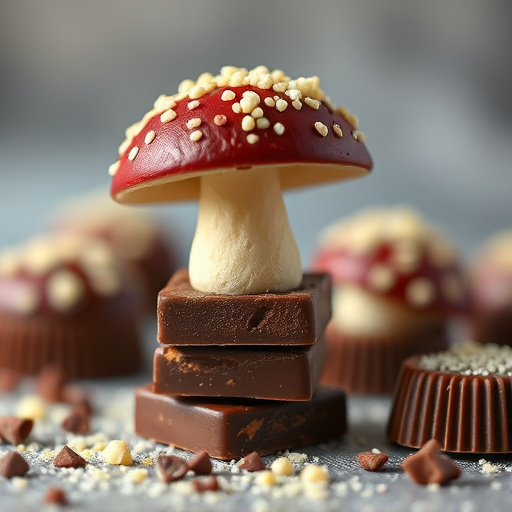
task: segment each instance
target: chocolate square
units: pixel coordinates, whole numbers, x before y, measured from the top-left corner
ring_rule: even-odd
[[[317,386],[324,366],[326,350],[325,342],[322,336],[315,345],[270,347],[266,346],[237,347],[233,346],[165,346],[156,349],[154,358],[153,391],[159,393],[168,393],[181,396],[239,397],[278,400],[310,400]]]
[[[330,388],[319,388],[310,401],[270,401],[239,399],[178,398],[171,395],[153,393],[150,384],[137,388],[135,406],[135,431],[140,436],[194,452],[205,450],[212,457],[227,460],[242,457],[256,450],[261,456],[278,451],[326,441],[343,435],[347,429],[345,395],[343,391]]]
[[[206,293],[193,289],[186,270],[182,269],[175,273],[165,288],[159,293],[157,310],[158,322],[158,340],[161,344],[172,345],[313,345],[322,334],[331,316],[331,281],[328,274],[305,274],[300,288],[291,292],[233,296],[229,295]]]

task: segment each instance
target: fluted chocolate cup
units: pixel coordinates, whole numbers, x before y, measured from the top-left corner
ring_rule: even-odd
[[[353,336],[342,332],[329,324],[326,331],[327,349],[327,356],[325,369],[321,380],[323,384],[344,389],[352,393],[363,394],[392,394],[399,374],[402,362],[413,355],[448,349],[449,340],[444,327],[439,327],[432,330],[414,335],[410,334],[399,336]]]
[[[19,247],[0,254],[0,367],[31,376],[49,365],[61,367],[69,378],[83,378],[104,377],[131,373],[141,368],[143,362],[140,344],[140,326],[145,295],[137,280],[115,256],[107,245],[97,240],[67,235],[45,236],[32,240]]]
[[[443,450],[448,452],[494,454],[512,452],[512,377],[508,368],[500,374],[477,368],[481,361],[475,360],[473,373],[465,369],[461,371],[431,370],[425,356],[416,356],[408,359],[403,363],[397,384],[387,429],[387,434],[390,440],[399,444],[414,448],[419,448],[430,439],[434,438],[439,442]],[[491,363],[488,368],[503,369]]]

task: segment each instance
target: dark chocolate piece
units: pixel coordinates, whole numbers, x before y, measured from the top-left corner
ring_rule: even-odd
[[[66,431],[78,434],[87,435],[90,431],[90,423],[89,425],[90,413],[86,408],[82,406],[75,406],[65,418],[62,422],[62,428]]]
[[[328,274],[305,274],[301,288],[287,293],[271,293],[235,296],[200,292],[191,287],[187,271],[181,268],[171,279],[165,288],[159,293],[157,310],[158,318],[158,341],[163,344],[174,345],[313,345],[321,335],[331,315],[331,282]]]
[[[256,451],[254,451],[244,456],[238,465],[238,467],[245,470],[249,472],[253,472],[265,470],[265,466],[264,462],[260,456]]]
[[[307,400],[311,399],[320,379],[325,360],[325,341],[321,337],[318,342],[311,346],[253,347],[211,346],[196,347],[190,346],[156,348],[154,362],[153,392],[168,393],[181,396],[240,397],[279,400]]]
[[[65,492],[63,489],[56,487],[51,487],[47,489],[47,490],[44,496],[44,503],[52,504],[57,505],[67,505],[67,497]]]
[[[424,485],[431,484],[444,484],[461,476],[462,471],[456,463],[441,451],[441,446],[434,438],[426,442],[418,452],[408,457],[403,461],[402,466],[405,471],[414,482]]]
[[[29,471],[30,467],[28,463],[20,453],[16,451],[11,451],[4,456],[0,461],[0,475],[6,478],[20,477],[25,475]]]
[[[387,429],[388,438],[392,441],[408,447],[418,448],[434,437],[440,444],[443,451],[465,453],[512,453],[512,377],[505,375],[464,375],[460,373],[439,371],[422,368],[419,364],[422,356],[414,356],[404,362],[398,379]]]
[[[192,483],[196,492],[201,493],[208,491],[215,491],[220,490],[220,485],[216,476],[211,474],[208,478],[197,478],[192,481]]]
[[[0,418],[0,439],[8,442],[14,445],[17,445],[22,442],[28,437],[32,430],[34,423],[32,419],[13,417],[15,416],[6,416]]]
[[[213,467],[208,453],[204,450],[197,453],[193,458],[188,461],[188,469],[192,471],[197,475],[207,475],[211,474]]]
[[[176,456],[162,454],[158,456],[156,463],[156,468],[159,479],[163,482],[168,483],[182,479],[186,474],[189,468],[185,460]]]
[[[390,457],[386,454],[381,452],[376,453],[370,452],[363,452],[358,454],[358,462],[362,468],[368,471],[378,471],[386,464]]]
[[[67,446],[64,446],[61,451],[57,455],[54,460],[54,467],[70,468],[85,467],[87,463],[86,460]]]
[[[276,401],[193,398],[178,398],[168,394],[159,394],[152,392],[151,385],[137,387],[135,409],[135,428],[137,435],[166,444],[171,444],[193,452],[204,450],[212,457],[222,459],[237,459],[255,450],[262,456],[284,449],[322,442],[338,437],[347,431],[345,394],[340,390],[325,388],[318,389],[311,401]]]

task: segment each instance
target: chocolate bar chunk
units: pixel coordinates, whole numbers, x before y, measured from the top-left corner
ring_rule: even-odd
[[[321,388],[316,392],[311,401],[267,401],[240,399],[177,398],[169,394],[159,394],[152,392],[150,384],[137,388],[135,408],[135,430],[138,435],[166,444],[170,444],[194,452],[207,451],[211,457],[227,460],[240,458],[254,451],[261,455],[269,454],[277,451],[326,441],[340,436],[346,432],[346,404],[344,391],[328,388]]]
[[[161,347],[155,350],[153,388],[154,392],[185,396],[237,397],[279,400],[307,400],[311,399],[319,381],[324,365],[326,349],[324,339],[320,338],[318,342],[311,346],[256,347],[211,346],[197,347],[193,346]]]
[[[192,288],[186,270],[182,269],[175,273],[165,288],[159,293],[157,310],[158,320],[158,341],[163,344],[176,345],[313,345],[322,334],[331,315],[331,282],[328,274],[305,274],[301,288],[287,293],[271,293],[233,296],[200,292]]]

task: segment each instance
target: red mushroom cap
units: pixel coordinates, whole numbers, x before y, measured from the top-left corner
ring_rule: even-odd
[[[468,283],[455,247],[443,236],[424,222],[420,217],[411,210],[399,208],[390,210],[374,210],[357,215],[353,218],[332,227],[326,232],[312,265],[315,270],[328,272],[332,275],[335,285],[352,284],[378,296],[398,301],[410,308],[437,314],[468,313],[470,299]]]
[[[240,170],[261,166],[278,166],[283,189],[340,180],[367,174],[372,169],[372,160],[365,146],[363,134],[357,130],[357,120],[343,109],[335,109],[318,86],[319,82],[316,77],[291,80],[280,71],[271,72],[262,67],[249,71],[240,68],[224,67],[218,76],[202,75],[197,82],[185,81],[177,95],[160,97],[151,111],[138,123],[127,130],[127,138],[120,148],[120,158],[109,170],[113,176],[111,193],[118,202],[135,203],[195,199],[199,197],[199,176],[208,173]]]

